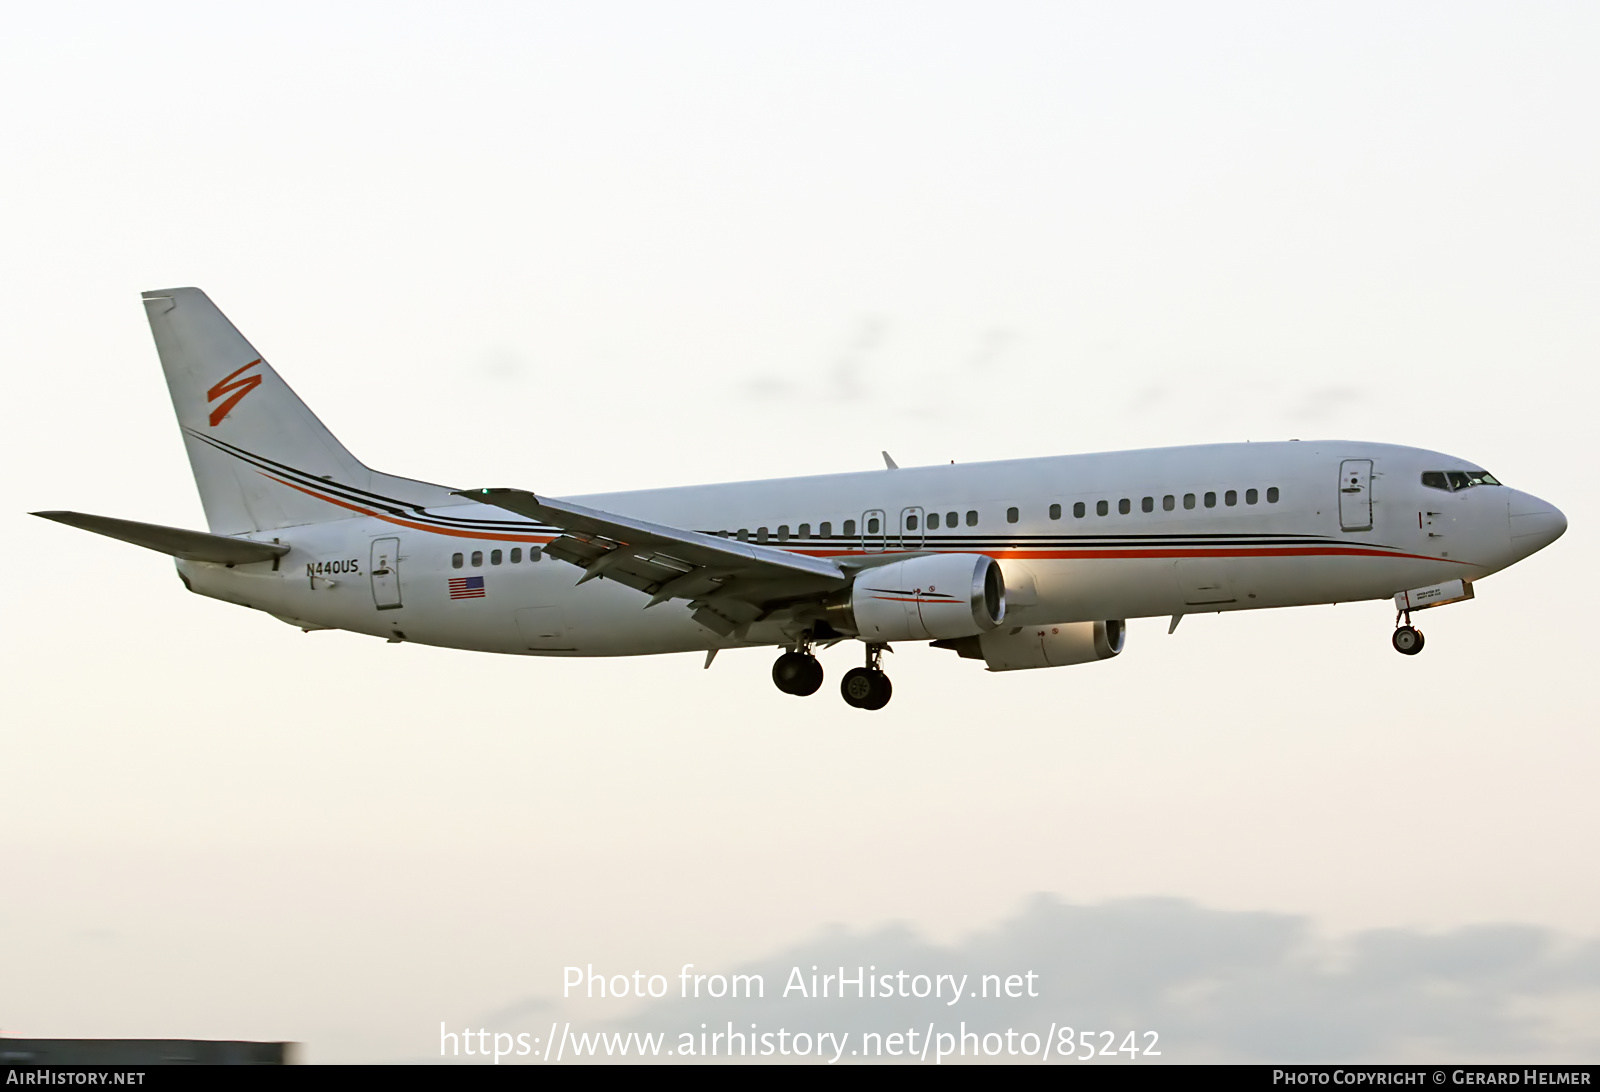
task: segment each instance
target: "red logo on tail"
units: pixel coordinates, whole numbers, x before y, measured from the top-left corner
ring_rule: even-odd
[[[263,381],[261,375],[254,375],[241,379],[236,379],[244,372],[261,363],[259,357],[222,379],[207,392],[208,402],[213,402],[229,392],[235,392],[210,413],[209,422],[212,427],[216,427],[238,402]]]

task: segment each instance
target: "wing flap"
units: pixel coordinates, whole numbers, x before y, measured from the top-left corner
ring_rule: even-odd
[[[817,597],[846,586],[851,577],[834,561],[618,515],[513,489],[461,490],[456,495],[521,515],[564,532],[543,549],[548,556],[586,569],[579,583],[602,576],[651,595],[649,606],[674,598],[690,599],[698,620],[720,631],[745,625],[764,614],[764,603]]]

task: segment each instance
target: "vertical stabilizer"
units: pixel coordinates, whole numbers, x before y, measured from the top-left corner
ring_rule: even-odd
[[[346,499],[378,485],[404,487],[405,501],[426,504],[444,495],[442,489],[373,473],[345,449],[201,290],[188,287],[142,293],[143,299],[211,532],[229,535],[276,529],[358,515],[358,511],[327,499],[336,488]]]

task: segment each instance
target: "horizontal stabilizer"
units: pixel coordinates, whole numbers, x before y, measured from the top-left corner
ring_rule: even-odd
[[[239,564],[269,561],[288,553],[290,546],[258,542],[160,525],[67,511],[46,511],[31,514],[187,560],[225,564]]]

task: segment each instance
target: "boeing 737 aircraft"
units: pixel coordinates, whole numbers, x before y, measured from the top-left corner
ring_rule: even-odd
[[[35,514],[168,554],[189,591],[266,612],[303,630],[343,629],[403,642],[539,656],[617,656],[695,651],[766,645],[784,650],[771,671],[779,691],[810,696],[824,681],[814,647],[859,640],[865,662],[843,676],[841,691],[851,707],[882,709],[892,693],[880,656],[893,642],[924,641],[1002,671],[1084,664],[1120,654],[1126,618],[1235,610],[1395,598],[1394,648],[1410,656],[1424,647],[1410,612],[1472,598],[1473,583],[1551,544],[1567,527],[1561,511],[1460,458],[1408,447],[1339,441],[1226,444],[900,469],[885,454],[885,470],[558,499],[519,488],[453,489],[372,471],[349,453],[198,288],[144,292],[144,302],[211,533],[69,512]]]

